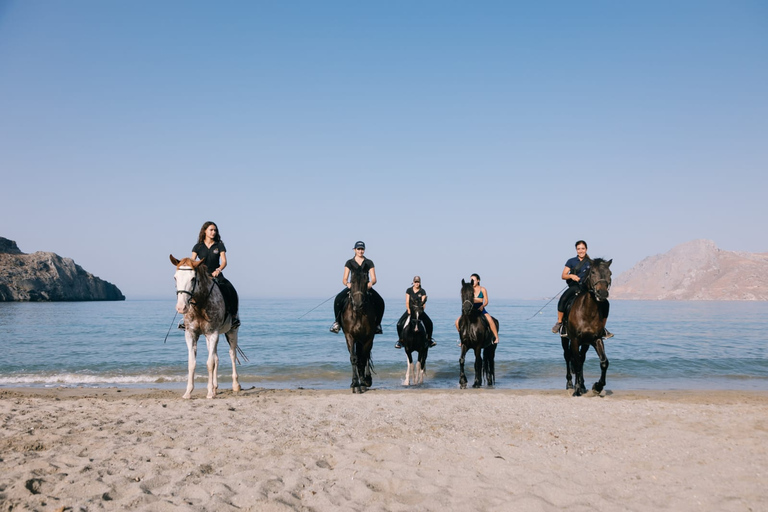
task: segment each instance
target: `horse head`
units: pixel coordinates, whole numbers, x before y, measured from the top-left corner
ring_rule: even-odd
[[[410,303],[410,313],[411,321],[408,326],[414,326],[414,331],[418,331],[418,327],[421,313],[423,310],[423,303],[420,298],[416,297],[411,297],[409,301]]]
[[[368,294],[368,284],[369,280],[368,273],[359,268],[351,272],[350,285],[350,301],[355,312],[361,311],[366,302]]]
[[[588,288],[594,292],[595,300],[600,301],[607,300],[609,296],[609,290],[611,283],[611,272],[610,267],[612,260],[607,261],[599,258],[597,258],[592,261],[588,278]]]
[[[472,311],[474,304],[474,288],[471,282],[467,284],[463,278],[462,280],[461,296],[462,302],[462,314],[467,315]]]
[[[179,314],[186,314],[190,307],[192,298],[195,294],[199,282],[206,277],[202,260],[194,261],[189,258],[185,258],[179,260],[170,254],[170,261],[177,267],[174,276],[176,283],[177,302],[176,309]]]

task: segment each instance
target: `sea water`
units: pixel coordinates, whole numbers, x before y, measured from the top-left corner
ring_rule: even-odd
[[[0,303],[0,386],[56,387],[61,386],[184,388],[187,374],[187,349],[173,300],[129,301],[119,302]],[[617,335],[605,343],[610,365],[607,377],[607,389],[713,389],[768,390],[768,350],[766,324],[768,302],[672,302],[612,301],[608,328]],[[344,336],[327,331],[333,320],[331,301],[313,310],[323,299],[255,299],[241,301],[239,343],[248,358],[238,368],[242,387],[333,389],[346,389],[351,381],[351,370]],[[565,389],[565,368],[560,337],[549,332],[556,319],[554,302],[539,312],[546,301],[495,300],[488,309],[500,322],[500,343],[496,352],[497,388],[530,389]],[[429,350],[425,388],[447,389],[458,388],[460,352],[454,322],[460,313],[460,300],[430,299],[427,310],[434,322],[434,337],[439,345]],[[401,389],[406,367],[405,353],[393,347],[397,337],[394,324],[403,312],[402,300],[389,300],[383,323],[384,333],[375,337],[372,357],[374,365],[373,388]],[[219,347],[221,389],[231,384],[231,366],[226,339],[221,335]],[[198,345],[196,381],[200,387],[207,381],[205,338],[201,338]],[[591,348],[585,362],[585,380],[588,386],[599,378],[599,361]],[[467,354],[466,370],[471,384],[474,377],[474,354]]]

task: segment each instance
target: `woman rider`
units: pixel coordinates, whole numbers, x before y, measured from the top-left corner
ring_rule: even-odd
[[[227,265],[226,248],[221,238],[217,225],[213,221],[208,221],[203,224],[198,237],[198,243],[192,248],[191,260],[202,259],[209,273],[217,283],[224,297],[228,312],[232,317],[232,328],[236,328],[241,324],[238,315],[238,298],[237,293],[231,283],[223,276],[222,271]]]
[[[427,337],[430,343],[430,348],[436,346],[436,342],[432,339],[433,323],[424,310],[424,307],[427,301],[427,295],[425,290],[421,286],[421,280],[420,276],[414,276],[412,286],[406,290],[405,300],[406,302],[406,311],[401,317],[397,323],[398,341],[394,347],[398,349],[402,348],[402,333],[407,321],[411,314],[410,307],[412,301],[421,303],[422,307],[422,311],[418,318],[423,322],[426,331]]]
[[[345,264],[342,282],[345,287],[335,298],[334,305],[335,321],[329,330],[334,333],[338,333],[341,328],[340,321],[342,312],[348,296],[348,289],[352,287],[349,279],[351,271],[361,269],[369,275],[368,289],[377,314],[376,323],[376,334],[382,334],[381,323],[385,307],[384,299],[371,287],[377,282],[374,264],[372,260],[368,259],[364,256],[365,248],[365,244],[361,241],[357,241],[354,246],[354,257],[348,260]]]
[[[569,259],[566,263],[561,275],[561,278],[567,282],[568,288],[561,296],[559,300],[557,309],[558,313],[556,324],[552,327],[552,333],[559,333],[562,328],[564,313],[566,308],[569,303],[582,288],[582,281],[588,277],[590,269],[591,260],[587,254],[587,243],[583,240],[578,240],[575,245],[577,255]],[[604,338],[610,338],[614,336],[606,328]],[[605,301],[605,315],[607,319],[609,308],[609,304]]]
[[[474,291],[474,298],[473,307],[482,313],[485,317],[493,334],[494,338],[493,344],[497,344],[499,341],[498,331],[495,323],[493,319],[486,309],[489,302],[488,293],[485,287],[480,286],[480,278],[478,274],[471,274],[471,281]],[[459,324],[460,316],[455,323],[456,329],[460,332]],[[458,345],[461,345],[460,340]]]

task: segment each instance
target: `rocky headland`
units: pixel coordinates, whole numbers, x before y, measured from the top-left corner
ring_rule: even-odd
[[[26,254],[20,251],[15,241],[0,237],[0,302],[19,301],[84,301],[125,300],[124,296],[116,286],[87,272],[70,258],[63,258],[53,252],[38,252],[31,254]]]
[[[721,250],[711,240],[695,240],[677,246],[666,253],[645,258],[629,270],[614,278],[611,290],[611,298],[631,300],[738,300],[743,301],[768,300],[768,253],[750,253]]]

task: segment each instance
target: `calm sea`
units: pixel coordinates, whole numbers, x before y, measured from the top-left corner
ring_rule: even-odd
[[[50,303],[0,303],[0,386],[37,386],[150,387],[183,389],[186,381],[187,354],[183,333],[174,327],[163,343],[175,313],[175,300],[153,301]],[[617,336],[605,343],[610,361],[607,389],[717,389],[768,390],[768,302],[651,302],[613,301],[609,326]],[[300,318],[323,300],[306,299],[280,300],[244,300],[241,305],[240,345],[250,360],[239,367],[242,387],[345,389],[352,379],[344,336],[327,332],[333,318],[331,301]],[[564,389],[565,370],[559,338],[549,332],[556,317],[554,302],[537,315],[545,301],[494,301],[489,311],[501,321],[501,343],[496,354],[497,388]],[[458,346],[453,322],[460,312],[459,300],[431,299],[427,310],[434,321],[437,346],[428,353],[426,388],[458,388]],[[393,348],[396,337],[394,323],[402,312],[401,300],[391,300],[383,322],[384,334],[376,337],[373,352],[375,389],[400,388],[406,365],[404,352]],[[219,344],[221,388],[229,387],[231,366],[223,335]],[[205,340],[200,338],[196,376],[198,387],[207,380]],[[588,388],[599,376],[599,365],[594,351],[590,350],[584,369]],[[468,377],[472,381],[474,357],[468,354]]]

